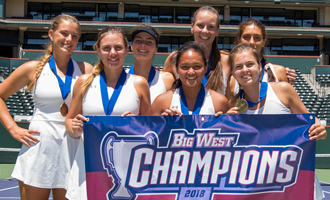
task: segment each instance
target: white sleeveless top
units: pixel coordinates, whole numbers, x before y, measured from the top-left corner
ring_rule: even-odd
[[[250,110],[248,109],[245,114],[290,114],[292,113],[291,110],[284,105],[283,104],[278,98],[273,90],[271,86],[272,85],[268,83],[268,87],[267,91],[266,98],[264,105],[259,109],[255,110]]]
[[[268,66],[269,67],[268,70],[271,70],[275,78],[275,82],[279,82],[279,81],[275,72],[274,67],[271,63],[267,63],[265,67]],[[262,80],[264,82],[268,82],[268,73],[265,72],[265,73]]]
[[[32,92],[34,103],[34,112],[32,120],[60,121],[64,122],[65,118],[60,113],[60,106],[62,105],[63,101],[58,81],[52,70],[51,70],[48,61],[44,67],[39,78],[38,79],[35,87]],[[75,61],[73,61],[74,71],[73,71],[71,87],[71,92],[73,89],[73,87],[76,81],[82,74],[78,65]],[[70,92],[65,100],[66,105],[69,107],[71,102],[72,94]],[[61,79],[65,82],[65,78],[65,77]]]
[[[208,89],[205,88],[205,96],[204,101],[201,108],[200,113],[200,115],[206,115],[215,114],[215,112],[212,99],[210,94],[208,90]],[[181,99],[180,94],[180,88],[177,88],[174,92],[171,103],[170,108],[178,110],[181,112],[182,112],[181,108],[181,104],[180,99]],[[190,114],[191,114],[190,110],[189,113]]]
[[[151,83],[149,87],[150,89],[150,98],[151,104],[152,104],[155,98],[161,94],[166,92],[167,91],[165,86],[164,83],[164,82],[160,73],[160,71],[156,70],[156,73],[154,78]]]
[[[83,135],[81,135],[79,144],[71,170],[68,176],[68,181],[66,197],[71,200],[87,200],[86,182],[85,169],[84,150],[84,146]],[[132,75],[128,74],[127,73],[127,77],[117,101],[111,115],[113,116],[117,116],[127,111],[130,111],[136,115],[139,115],[140,103],[139,97],[134,87]],[[97,75],[93,80],[90,86],[87,90],[82,102],[82,111],[83,115],[105,116],[104,108],[103,108],[101,92],[100,87],[100,75]],[[108,86],[108,95],[109,99],[110,99],[114,89]]]
[[[140,102],[139,97],[134,87],[132,75],[128,74],[125,76],[127,77],[117,101],[111,115],[117,116],[122,114],[127,111],[131,111],[133,114],[137,115],[139,114]],[[106,115],[104,111],[102,100],[100,85],[100,74],[93,79],[93,80],[90,86],[87,90],[85,95],[82,101],[82,107],[83,115],[99,115],[104,116]],[[109,100],[114,90],[114,89],[108,86],[108,94]]]

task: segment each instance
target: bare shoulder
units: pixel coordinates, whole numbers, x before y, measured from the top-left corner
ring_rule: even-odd
[[[220,111],[224,113],[225,113],[229,110],[230,106],[229,108],[229,103],[226,97],[223,95],[213,90],[209,90],[210,95],[212,99],[213,105],[216,113]]]
[[[209,92],[212,99],[212,100],[214,99],[218,101],[226,101],[228,102],[227,98],[222,94],[219,93],[213,90],[209,89],[208,90]]]
[[[224,71],[225,72],[227,77],[231,76],[230,75],[230,70],[229,57],[229,53],[228,51],[220,50],[221,59],[221,63]]]
[[[129,76],[133,76],[132,77],[134,85],[141,86],[141,87],[146,85],[147,87],[148,85],[148,83],[146,79],[141,76],[132,74]]]
[[[284,66],[280,65],[272,64],[274,68],[274,70],[278,71],[282,71],[286,72],[286,68]]]
[[[173,74],[168,72],[160,71],[161,76],[165,85],[166,89],[167,90],[171,89],[173,84],[175,80],[174,76]]]
[[[28,79],[32,80],[34,77],[35,72],[36,68],[36,67],[40,61],[30,61],[28,62],[27,62],[18,67],[12,74],[12,75],[16,77],[17,76],[19,77],[23,76],[28,77]]]
[[[285,92],[284,93],[288,92],[289,93],[293,91],[295,91],[295,89],[287,82],[271,82],[268,84],[270,84],[272,88],[275,93],[281,93]]]
[[[162,94],[158,95],[155,99],[153,105],[154,103],[158,104],[167,102],[171,102],[172,100],[172,99],[175,89],[172,89]]]
[[[91,74],[93,71],[93,66],[90,64],[86,62],[77,62],[78,65],[83,75],[84,74]]]
[[[175,74],[176,74],[174,69],[175,67],[175,63],[177,51],[172,52],[167,58],[166,58],[163,69],[162,70],[162,71],[169,72]]]

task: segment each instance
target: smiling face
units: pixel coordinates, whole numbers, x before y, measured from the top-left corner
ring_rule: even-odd
[[[53,43],[53,51],[57,52],[59,51],[66,54],[70,54],[75,50],[79,40],[80,27],[75,23],[68,21],[63,20],[65,21],[61,22],[58,27],[54,32],[53,30],[49,30],[48,34]]]
[[[106,33],[104,37],[100,40],[99,46],[96,46],[96,49],[99,56],[105,68],[108,67],[114,69],[119,68],[117,67],[122,67],[126,56],[128,53],[128,46],[125,46],[125,44],[122,35],[119,33]]]
[[[206,71],[206,69],[202,56],[197,52],[191,49],[190,49],[185,52],[182,55],[179,60],[178,65],[177,72],[181,80],[183,86],[184,85],[190,87],[195,87],[199,85],[200,85]]]
[[[248,44],[252,46],[258,50],[258,52],[261,52],[262,48],[264,47],[266,42],[265,38],[263,38],[262,30],[257,26],[255,24],[251,24],[251,25],[245,27],[245,28],[241,36],[240,41],[241,43],[245,43]]]
[[[154,55],[157,51],[156,41],[149,33],[145,32],[139,32],[134,38],[132,42],[131,48],[133,52],[135,60],[136,59],[141,59],[152,60],[152,59]]]
[[[259,81],[259,77],[261,72],[261,68],[255,56],[250,52],[246,50],[236,54],[232,62],[232,73],[234,77],[241,86],[245,86],[257,82],[255,81]]]
[[[216,14],[206,10],[204,10],[199,12],[194,20],[194,22],[191,26],[191,32],[194,36],[194,40],[198,43],[204,43],[206,47],[207,47],[211,48],[214,40],[217,35],[218,35],[219,31],[218,17]]]

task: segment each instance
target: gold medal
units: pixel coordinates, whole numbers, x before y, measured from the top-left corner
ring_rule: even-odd
[[[248,104],[246,100],[244,99],[238,99],[237,101],[236,99],[235,107],[238,107],[238,110],[237,110],[241,115],[241,113],[245,113],[246,112],[248,108]]]
[[[65,103],[64,101],[62,105],[61,103],[60,110],[60,112],[63,117],[65,117],[67,115],[68,111],[68,107]]]

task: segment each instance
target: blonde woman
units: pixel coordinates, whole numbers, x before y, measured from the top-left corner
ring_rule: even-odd
[[[116,27],[103,28],[99,34],[98,39],[94,47],[100,58],[98,64],[94,67],[94,71],[92,75],[84,75],[79,78],[74,86],[73,93],[72,104],[65,122],[68,133],[73,137],[83,136],[83,121],[86,121],[85,115],[107,116],[108,115],[119,115],[123,116],[130,115],[149,115],[150,105],[150,97],[148,83],[143,77],[129,74],[126,73],[123,67],[124,60],[129,51],[127,39],[125,35],[121,29]],[[69,178],[68,191],[66,197],[71,200],[80,200],[87,199],[85,169],[83,138],[81,137],[80,142],[70,174]]]
[[[75,62],[70,57],[77,45],[80,35],[80,27],[78,21],[73,17],[69,15],[58,15],[54,20],[48,33],[50,40],[46,53],[40,61],[31,61],[24,64],[15,70],[0,86],[0,121],[14,138],[23,144],[17,159],[15,167],[11,176],[19,180],[19,184],[21,199],[41,200],[45,200],[49,198],[50,191],[52,190],[54,200],[65,199],[66,176],[70,168],[71,163],[69,154],[73,154],[74,151],[70,152],[68,146],[77,146],[65,133],[65,116],[71,101],[71,89],[79,76],[85,73],[92,73],[92,65],[82,62]],[[24,86],[28,86],[27,90],[31,91],[34,101],[34,114],[28,130],[18,127],[11,117],[3,101]]]

